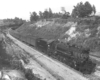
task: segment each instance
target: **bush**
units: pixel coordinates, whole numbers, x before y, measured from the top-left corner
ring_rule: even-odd
[[[29,80],[41,80],[41,79],[34,76],[34,74],[33,74],[31,69],[27,69],[25,72],[25,77]]]

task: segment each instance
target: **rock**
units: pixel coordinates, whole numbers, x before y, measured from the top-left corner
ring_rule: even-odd
[[[22,71],[14,70],[4,70],[2,71],[3,75],[2,73],[2,79],[7,80],[27,80],[25,77],[24,73],[20,72]]]

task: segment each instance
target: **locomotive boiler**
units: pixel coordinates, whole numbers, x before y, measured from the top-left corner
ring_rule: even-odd
[[[96,64],[92,62],[89,58],[89,51],[91,50],[81,47],[79,47],[75,45],[71,45],[67,43],[59,42],[58,43],[54,41],[54,42],[48,45],[50,45],[49,48],[50,46],[49,50],[50,52],[47,53],[49,53],[52,51],[54,51],[50,54],[55,54],[53,55],[60,57],[58,58],[62,60],[61,61],[73,68],[85,74],[89,74],[93,72],[95,68]],[[60,58],[61,57],[63,58]]]
[[[75,45],[71,45],[68,43],[61,42],[57,40],[48,40],[40,38],[38,38],[37,40],[36,38],[36,42],[35,47],[36,45],[37,49],[43,52],[47,55],[57,59],[62,62],[71,67],[83,73],[84,74],[91,74],[95,69],[96,64],[91,61],[89,57],[89,51],[91,50],[81,47],[79,47]]]

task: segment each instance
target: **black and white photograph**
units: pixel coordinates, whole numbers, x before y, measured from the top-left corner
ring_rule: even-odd
[[[100,80],[100,5],[99,0],[0,0],[0,80]]]

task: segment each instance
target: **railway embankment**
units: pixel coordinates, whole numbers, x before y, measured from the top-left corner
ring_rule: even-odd
[[[37,51],[23,43],[18,40],[10,35],[11,34],[7,34],[7,36],[15,42],[15,44],[17,44],[19,46],[31,55],[34,59],[35,60],[38,62],[40,62],[38,63],[42,66],[55,77],[60,77],[57,79],[63,80],[67,80],[65,79],[72,80],[76,80],[74,79],[79,80],[88,80],[88,78],[84,77],[85,76],[78,74],[80,73],[75,72],[74,70],[67,67],[66,67],[58,62],[55,61],[50,58],[49,58],[46,56]]]
[[[27,53],[28,52],[25,52],[22,48],[17,45],[10,39],[4,35],[2,34],[3,37],[1,38],[2,42],[1,41],[0,44],[2,43],[2,47],[3,47],[0,53],[1,57],[0,55],[0,73],[4,72],[2,73],[5,73],[2,75],[5,75],[9,77],[10,75],[11,79],[13,77],[17,77],[11,80],[16,80],[14,79],[19,78],[19,76],[15,74],[17,73],[14,72],[18,71],[22,72],[24,74],[24,78],[23,76],[20,76],[21,78],[23,77],[24,80],[46,80],[44,79],[49,80],[56,80],[52,78],[51,78],[50,74],[44,69],[36,62],[32,59],[31,58]],[[0,75],[0,80],[1,78],[2,77],[3,77],[3,79],[5,78],[6,80],[5,76],[2,76]],[[14,75],[11,75],[12,74]]]
[[[57,70],[55,69],[56,72],[54,72],[52,71],[52,69],[54,70],[54,65],[52,66],[52,63],[60,67],[58,64],[62,65],[63,66],[63,64],[61,62],[58,61],[58,63],[57,63],[57,61],[54,60],[53,59],[51,60],[51,59],[48,59],[48,56],[47,59],[43,59],[43,55],[41,55],[41,53],[37,51],[36,50],[34,51],[34,49],[30,46],[31,48],[29,48],[29,44],[28,47],[27,47],[27,45],[26,45],[26,48],[23,47],[23,42],[21,42],[22,43],[22,47],[19,40],[18,40],[19,42],[17,43],[16,37],[15,39],[13,39],[14,37],[12,36],[13,37],[12,39],[15,43],[16,44],[25,50],[25,51],[28,52],[33,58],[34,59],[37,61],[41,64],[41,66],[42,66],[46,69],[51,73],[53,72],[54,73],[53,76],[54,74],[59,74],[60,75],[60,73],[59,73],[60,71],[58,71],[58,70],[61,70],[59,69]],[[100,78],[99,76],[100,75],[100,68],[99,68],[99,65],[97,65],[96,72],[90,75],[85,75],[85,76],[83,76],[85,78],[89,80],[99,80]],[[72,69],[72,71],[74,71],[72,72],[73,75],[74,75],[73,72],[77,73],[78,72]],[[48,68],[48,66],[51,67],[52,69]],[[72,80],[76,79],[72,77]],[[32,50],[32,52],[31,51],[28,51],[28,50]],[[67,68],[71,69],[67,66]],[[69,73],[71,73],[69,69]],[[83,80],[83,79],[79,79],[79,80]],[[55,61],[55,62],[52,62],[52,61]],[[52,63],[49,63],[49,62],[52,62]],[[46,66],[44,66],[45,64]],[[46,63],[47,60],[47,63]],[[24,43],[24,44],[26,44]],[[26,49],[26,48],[28,48]],[[27,49],[29,49],[27,50]],[[31,54],[31,53],[33,53]],[[17,36],[17,35],[16,35]],[[25,46],[25,45],[24,46]],[[42,58],[41,57],[42,57]],[[93,58],[92,59],[93,59]],[[48,65],[49,64],[49,65]],[[62,68],[62,67],[61,67]],[[57,72],[58,71],[58,72]],[[63,71],[62,71],[63,72]],[[66,74],[66,73],[65,73]],[[68,74],[67,74],[68,75]],[[80,75],[80,74],[79,74]],[[82,76],[82,75],[81,75]],[[67,77],[68,77],[68,76]],[[69,79],[70,80],[70,79]]]

